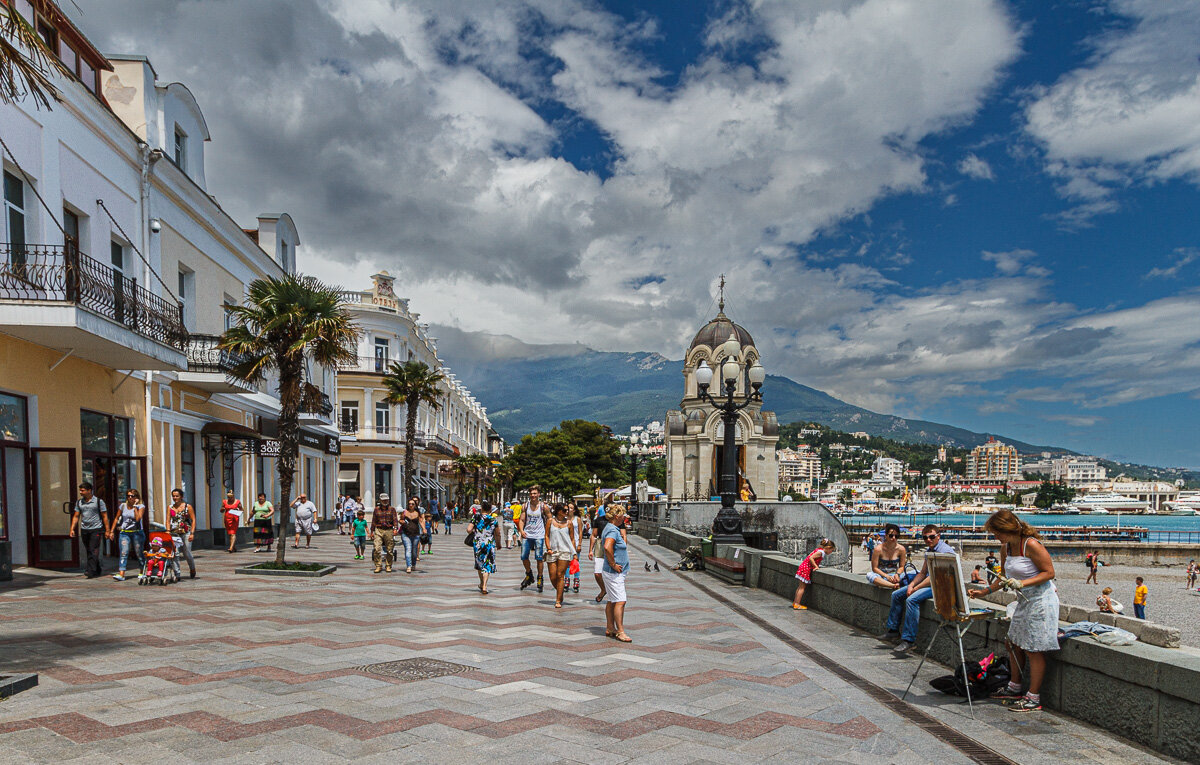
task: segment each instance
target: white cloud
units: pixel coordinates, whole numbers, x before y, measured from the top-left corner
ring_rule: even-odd
[[[1026,130],[1044,147],[1048,170],[1062,180],[1060,194],[1081,204],[1068,217],[1068,223],[1081,223],[1096,215],[1111,212],[1117,205],[1103,202],[1125,184],[1181,179],[1200,184],[1200,69],[1197,65],[1196,40],[1200,38],[1200,6],[1189,0],[1109,0],[1111,12],[1127,17],[1131,24],[1093,40],[1095,51],[1090,61],[1036,94],[1026,111]]]
[[[959,172],[971,178],[985,180],[993,180],[995,176],[991,166],[983,159],[973,153],[968,153],[959,163],[957,167]]]
[[[1173,252],[1170,266],[1153,268],[1145,274],[1145,278],[1158,278],[1175,279],[1183,268],[1200,258],[1200,248],[1192,247],[1178,248]]]

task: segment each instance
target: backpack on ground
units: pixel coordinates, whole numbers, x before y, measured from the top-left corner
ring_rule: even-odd
[[[966,663],[966,675],[970,683],[970,694],[972,699],[984,698],[1008,684],[1011,677],[1006,656],[996,659],[994,653],[978,661]],[[963,667],[959,665],[953,675],[947,675],[932,679],[929,683],[934,689],[950,695],[967,696]]]

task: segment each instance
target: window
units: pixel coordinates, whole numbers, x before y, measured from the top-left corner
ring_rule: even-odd
[[[131,421],[129,419],[81,409],[82,450],[86,452],[97,452],[109,454],[132,454],[133,437]]]
[[[389,340],[382,338],[376,338],[374,342],[375,362],[375,372],[386,372],[389,353]]]
[[[113,269],[113,275],[114,317],[117,322],[125,322],[126,279],[123,275],[125,264],[125,249],[123,244],[115,240],[110,242],[110,258]]]
[[[342,401],[340,415],[342,432],[349,433],[357,432],[359,419],[359,404],[355,401]]]
[[[375,494],[377,498],[380,493],[392,494],[392,466],[387,464],[377,464],[374,465],[375,471]],[[392,500],[390,504],[396,504],[396,500]]]
[[[174,131],[174,145],[173,158],[175,163],[181,171],[187,173],[187,134],[176,124]]]
[[[388,404],[384,402],[378,402],[375,406],[375,422],[376,430],[381,433],[386,433],[390,425],[390,409]]]
[[[73,73],[77,73],[78,54],[64,41],[60,41],[59,56],[66,68]]]
[[[223,327],[226,332],[231,329],[236,325],[236,321],[233,309],[237,302],[226,294],[223,301]]]
[[[124,273],[125,263],[125,249],[122,243],[114,240],[110,244],[110,249],[111,263],[115,271]]]
[[[58,39],[57,32],[53,26],[45,19],[39,16],[36,22],[36,30],[38,35],[43,41],[49,50],[54,51],[58,51]]]
[[[64,244],[78,248],[80,243],[80,217],[69,209],[64,207],[63,212],[63,223],[65,238]]]
[[[184,323],[186,328],[190,330],[194,329],[195,321],[195,309],[193,296],[195,273],[184,265],[179,264],[177,297],[183,305]]]
[[[287,241],[280,241],[280,250],[281,264],[285,272],[291,273],[292,269],[290,262],[289,245]]]
[[[196,433],[181,429],[180,433],[181,475],[181,487],[185,498],[190,497],[193,505],[198,498],[195,491],[196,487],[195,439]]]
[[[7,241],[11,247],[10,258],[13,265],[24,265],[25,260],[26,230],[25,220],[24,185],[22,181],[14,175],[7,171],[3,173],[5,218],[7,229]]]
[[[305,483],[305,488],[306,494],[309,500],[314,502],[314,504],[319,504],[314,485],[315,473],[313,465],[315,461],[310,457],[306,457],[304,461]]]

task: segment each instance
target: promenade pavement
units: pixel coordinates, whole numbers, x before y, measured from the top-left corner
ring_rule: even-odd
[[[24,573],[0,587],[0,671],[39,671],[41,684],[0,704],[0,760],[8,762],[380,762],[584,762],[588,763],[793,762],[948,763],[990,761],[989,749],[1017,762],[1137,763],[1167,761],[1104,732],[1050,713],[1016,715],[990,703],[978,706],[973,719],[966,706],[929,690],[926,680],[947,670],[930,666],[909,698],[933,723],[923,725],[830,667],[830,660],[899,695],[916,661],[896,659],[867,636],[771,595],[722,584],[703,574],[668,572],[673,555],[632,536],[627,630],[636,642],[626,645],[604,637],[603,607],[590,601],[596,589],[586,564],[580,592],[555,611],[551,589],[518,591],[522,570],[515,550],[500,550],[490,595],[482,597],[461,534],[434,537],[434,550],[413,573],[370,574],[370,561],[352,561],[348,538],[325,532],[312,550],[288,550],[290,559],[336,563],[340,570],[319,580],[235,576],[232,568],[267,556],[206,550],[197,555],[200,578],[165,587]],[[395,677],[372,665],[408,659],[450,663],[445,676],[411,679],[434,668],[426,661]],[[938,738],[938,720],[966,736],[956,748]],[[644,572],[643,561],[658,559],[662,572]],[[722,598],[749,610],[744,616]]]

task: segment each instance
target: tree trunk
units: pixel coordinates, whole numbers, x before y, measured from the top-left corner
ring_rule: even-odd
[[[298,414],[300,398],[301,366],[289,359],[284,359],[279,362],[280,418],[278,423],[280,451],[277,461],[277,471],[281,493],[279,509],[280,524],[276,538],[277,545],[276,562],[282,565],[285,561],[285,553],[287,540],[286,533],[290,523],[291,497],[299,447],[298,438],[299,431]]]
[[[419,402],[410,396],[407,401],[406,422],[405,475],[405,488],[404,507],[407,507],[408,499],[416,496],[415,465],[414,451],[415,445],[416,424]]]

